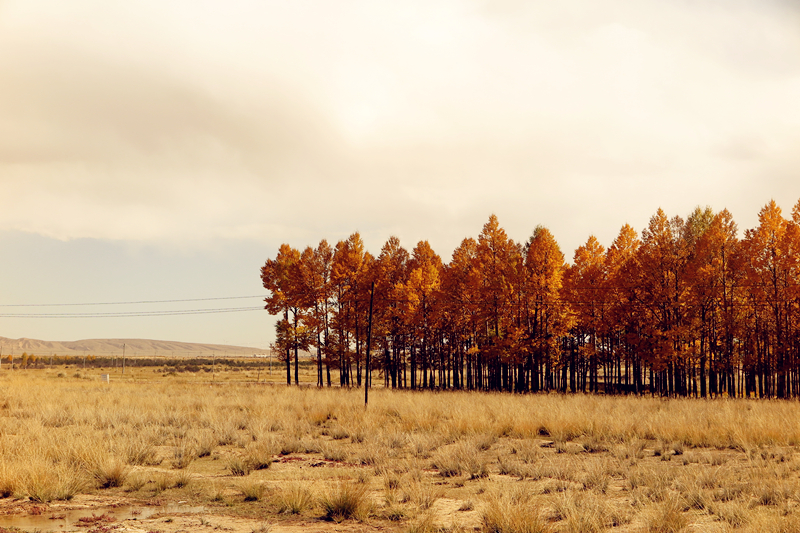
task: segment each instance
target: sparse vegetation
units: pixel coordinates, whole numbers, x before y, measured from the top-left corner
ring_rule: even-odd
[[[266,519],[271,523],[295,519],[337,521],[345,528],[358,521],[395,531],[456,531],[476,528],[491,532],[666,531],[791,531],[800,521],[800,454],[796,453],[800,440],[800,405],[791,402],[727,400],[701,402],[635,397],[412,393],[376,389],[365,411],[361,393],[344,389],[297,389],[229,384],[212,388],[188,383],[153,384],[115,383],[111,388],[90,378],[57,378],[57,374],[25,369],[0,375],[0,504],[44,505],[86,494],[204,506],[209,512],[251,517],[253,531]]]
[[[304,484],[297,482],[290,482],[289,484],[281,488],[276,496],[276,500],[279,513],[300,514],[310,508],[314,502],[314,496],[310,489]]]
[[[337,522],[349,519],[357,519],[362,520],[367,517],[369,510],[369,502],[365,485],[344,481],[340,481],[328,490],[320,499],[320,503],[324,511],[325,518]]]

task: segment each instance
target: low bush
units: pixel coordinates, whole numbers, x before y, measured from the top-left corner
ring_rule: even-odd
[[[324,519],[340,522],[349,519],[363,520],[368,516],[370,507],[365,486],[349,482],[339,482],[320,497],[320,504],[324,512]]]

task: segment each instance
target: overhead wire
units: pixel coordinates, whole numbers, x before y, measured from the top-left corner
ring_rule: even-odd
[[[166,311],[140,311],[108,313],[0,313],[0,317],[5,318],[103,318],[126,317],[146,317],[169,316],[240,312],[248,311],[263,310],[263,306],[255,306],[253,307],[223,308],[193,309]]]
[[[224,313],[241,312],[263,310],[264,306],[249,306],[245,307],[203,308],[194,309],[150,310],[103,312],[38,312],[26,313],[10,311],[0,313],[0,318],[96,318],[173,316]],[[42,304],[0,304],[0,308],[44,307],[112,306],[121,305],[161,304],[191,302],[231,300],[259,298],[265,298],[267,295],[250,295],[248,296],[237,296],[157,300],[105,302],[62,303]]]
[[[205,301],[242,299],[257,298],[264,298],[268,295],[251,295],[249,296],[241,296],[219,297],[201,298],[181,299],[159,300],[125,301],[117,302],[98,302],[76,303],[33,304],[0,304],[0,307],[48,307],[71,306],[88,306],[111,305],[151,304]]]

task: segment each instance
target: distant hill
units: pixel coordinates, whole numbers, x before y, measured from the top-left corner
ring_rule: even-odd
[[[74,341],[46,341],[26,338],[14,339],[0,337],[0,347],[3,356],[11,354],[20,355],[24,352],[41,356],[48,355],[85,355],[108,356],[121,355],[125,344],[125,355],[133,357],[140,356],[159,356],[182,357],[210,356],[214,354],[221,356],[249,356],[266,353],[267,349],[261,348],[212,344],[205,344],[142,339],[90,339]]]

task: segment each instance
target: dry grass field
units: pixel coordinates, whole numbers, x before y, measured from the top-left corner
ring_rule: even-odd
[[[674,532],[685,531],[800,532],[800,403],[778,401],[675,400],[581,396],[372,391],[368,409],[363,406],[363,390],[300,388],[250,382],[240,372],[210,376],[155,375],[153,370],[132,369],[104,384],[96,375],[61,369],[2,371],[0,384],[0,533],[18,527],[33,531],[143,532],[214,531],[252,532],[313,531],[484,531],[488,533],[578,532]]]

